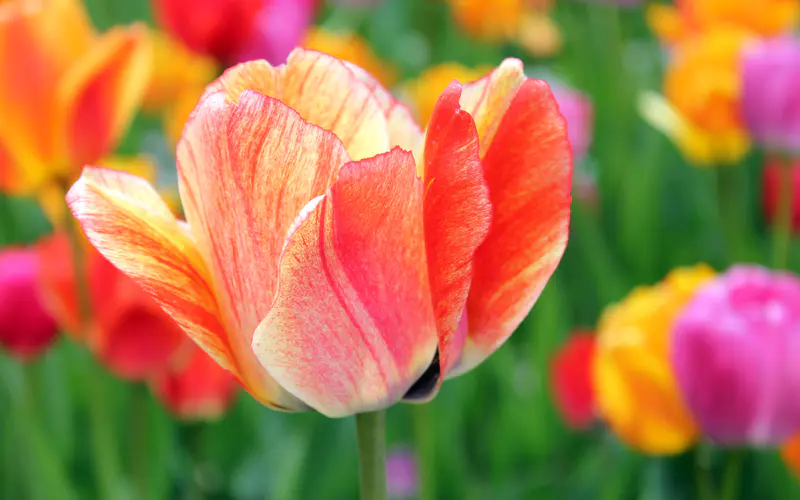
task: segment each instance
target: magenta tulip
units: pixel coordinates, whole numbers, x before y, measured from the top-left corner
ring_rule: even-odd
[[[675,323],[672,342],[672,360],[677,379],[687,404],[706,436],[721,444],[777,445],[800,430],[800,351],[800,280],[792,275],[752,266],[736,266],[699,290]]]
[[[743,93],[742,102],[743,114],[748,128],[754,140],[768,150],[795,156],[800,155],[800,66],[800,40],[796,38],[779,38],[756,43],[744,52],[743,69]]]

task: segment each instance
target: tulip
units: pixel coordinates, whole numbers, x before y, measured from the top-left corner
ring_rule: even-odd
[[[311,23],[318,0],[152,0],[153,8],[160,25],[194,52],[213,57],[224,65],[255,58],[266,58],[275,63],[284,61],[289,52],[301,39],[306,27]]]
[[[561,48],[561,35],[559,29],[547,14],[552,4],[552,0],[502,0],[491,2],[480,0],[448,0],[454,19],[458,25],[473,37],[495,43],[515,41],[530,54],[536,57],[549,57]]]
[[[792,195],[789,206],[791,215],[790,220],[791,228],[796,232],[800,232],[800,164],[795,163],[789,166],[783,164],[782,162],[773,160],[768,162],[765,167],[763,174],[763,196],[762,196],[764,211],[768,220],[773,224],[778,216],[779,201],[781,188],[781,184],[784,174],[782,170],[788,168],[790,172],[790,178],[793,186],[790,192]]]
[[[397,78],[397,70],[375,54],[367,42],[356,33],[344,31],[335,32],[319,27],[314,27],[308,31],[302,43],[302,47],[325,53],[343,61],[349,62],[364,69],[384,86],[390,86],[394,84]]]
[[[180,42],[163,32],[153,31],[150,36],[153,50],[153,67],[143,102],[143,107],[146,111],[159,112],[169,108],[178,99],[185,93],[200,89],[197,93],[198,98],[202,90],[220,73],[214,60],[191,51]]]
[[[639,104],[640,110],[646,120],[670,138],[689,162],[699,166],[710,166],[738,163],[749,150],[750,142],[740,109],[741,95],[741,84],[739,80],[740,53],[747,39],[746,32],[725,28],[720,28],[689,39],[675,48],[667,68],[664,85],[665,97],[650,93],[644,95]]]
[[[419,475],[417,463],[414,453],[406,449],[398,448],[389,452],[386,463],[387,491],[390,499],[407,499],[416,498],[419,487]]]
[[[754,266],[736,266],[702,288],[686,306],[675,323],[671,351],[672,365],[685,400],[705,435],[719,443],[729,445],[751,444],[758,445],[778,445],[800,430],[800,403],[796,398],[800,385],[800,375],[795,362],[800,353],[800,279],[787,273],[774,272]]]
[[[783,444],[781,448],[781,456],[788,469],[797,477],[800,477],[800,433],[795,435]]]
[[[527,315],[559,261],[567,241],[570,199],[571,159],[564,121],[545,82],[525,78],[520,61],[507,60],[487,77],[466,86],[454,81],[443,94],[424,135],[405,109],[364,70],[318,52],[296,49],[284,66],[274,67],[261,60],[232,68],[208,88],[187,124],[177,152],[180,193],[188,223],[180,223],[147,182],[129,174],[89,167],[68,194],[68,202],[92,244],[109,260],[143,286],[204,350],[233,374],[254,397],[270,407],[293,411],[312,408],[332,418],[377,410],[406,399],[432,398],[444,377],[469,371],[499,347]]]
[[[60,232],[40,242],[38,248],[39,283],[45,305],[59,324],[73,339],[85,343],[110,371],[122,378],[130,380],[144,380],[165,366],[180,346],[184,337],[177,325],[131,280],[113,266],[93,248],[86,244],[84,265],[88,283],[91,318],[87,325],[82,320],[71,246],[64,232]]]
[[[675,269],[658,285],[637,288],[621,302],[606,309],[599,322],[597,343],[593,372],[593,381],[598,411],[614,432],[627,444],[647,454],[660,455],[679,453],[689,448],[697,438],[697,427],[685,405],[670,364],[669,347],[673,323],[681,310],[699,287],[713,277],[714,272],[703,264],[694,267]]]
[[[0,82],[0,155],[4,172],[0,177],[0,189],[16,195],[39,194],[48,186],[71,183],[85,164],[93,164],[112,151],[125,131],[141,100],[147,83],[151,54],[145,29],[141,26],[117,27],[102,35],[95,34],[80,1],[74,0],[44,0],[37,2],[15,1],[0,4],[0,74],[4,75]],[[63,200],[63,190],[57,197]]]
[[[596,347],[594,334],[590,332],[577,332],[571,336],[556,354],[552,360],[551,369],[551,378],[553,394],[557,407],[567,424],[576,429],[586,428],[593,423],[595,415],[595,403],[594,390],[592,384],[592,370]]]
[[[559,105],[559,109],[564,116],[567,122],[569,139],[571,146],[574,160],[578,161],[586,156],[592,139],[593,127],[593,108],[591,100],[580,92],[566,88],[555,88],[554,94]]]
[[[209,420],[217,420],[228,410],[234,401],[237,393],[237,385],[235,379],[204,352],[190,342],[183,345],[171,363],[152,378],[151,385],[156,396],[175,417],[186,421]]]
[[[408,96],[416,118],[422,123],[428,123],[438,100],[441,94],[454,79],[463,82],[471,82],[479,79],[490,72],[494,68],[488,67],[470,68],[455,62],[446,62],[428,68],[413,80],[402,84],[404,94]]]
[[[6,249],[0,250],[0,344],[11,354],[23,360],[29,360],[36,357],[52,344],[57,334],[57,324],[44,308],[36,286],[37,266],[36,254],[33,249]]]
[[[761,0],[757,3],[750,0],[676,0],[674,5],[654,4],[649,7],[647,12],[648,22],[658,36],[668,43],[677,43],[701,33],[723,26],[731,27],[749,32],[752,36],[765,38],[779,35],[790,30],[796,25],[800,11],[800,4],[795,0]]]
[[[800,157],[800,89],[796,86],[800,76],[800,38],[783,38],[756,43],[745,50],[742,63],[743,81],[742,109],[746,124],[752,137],[766,149],[774,153]]]

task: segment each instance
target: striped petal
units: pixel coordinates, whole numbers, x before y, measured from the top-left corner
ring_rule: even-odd
[[[547,83],[528,79],[517,92],[498,126],[491,143],[482,161],[493,210],[492,226],[488,236],[476,253],[473,281],[468,300],[469,334],[461,362],[455,371],[461,373],[474,367],[500,346],[519,325],[531,309],[559,262],[567,243],[571,197],[572,161],[565,123]]]
[[[431,288],[439,336],[439,359],[442,374],[446,374],[460,358],[465,339],[466,330],[456,331],[464,311],[472,277],[472,263],[475,252],[488,233],[491,219],[491,206],[479,154],[479,142],[475,124],[471,116],[460,108],[461,85],[454,81],[446,88],[435,107],[427,133],[424,154],[426,195],[424,201],[425,229]]]
[[[356,160],[370,157],[389,150],[389,138],[386,121],[381,106],[369,88],[360,81],[342,61],[322,53],[303,49],[295,49],[285,65],[274,67],[265,61],[252,61],[235,66],[227,71],[208,89],[208,93],[223,89],[229,101],[236,102],[243,91],[254,90],[281,101],[296,111],[306,120],[324,129],[335,133],[344,144],[351,158]]]
[[[336,417],[383,408],[399,400],[431,363],[437,343],[426,262],[423,222],[423,184],[415,175],[414,159],[410,153],[395,148],[391,152],[366,160],[350,163],[342,169],[337,182],[327,193],[307,206],[289,237],[281,259],[280,286],[273,308],[258,329],[253,340],[253,347],[262,363],[283,386],[310,406],[328,416]]]
[[[190,234],[177,220],[153,188],[145,181],[132,175],[117,171],[91,167],[87,167],[79,180],[72,187],[67,196],[68,204],[93,246],[114,265],[140,284],[179,324],[194,340],[227,369],[236,371],[235,361],[231,357],[225,334],[218,320],[219,312],[205,277],[207,272]]]
[[[465,84],[460,102],[462,108],[473,116],[477,127],[480,140],[480,150],[481,158],[485,156],[511,103],[518,91],[526,80],[524,72],[522,62],[516,59],[506,59],[494,70],[481,79]]]
[[[119,28],[113,29],[94,42],[90,49],[66,74],[58,89],[58,104],[61,115],[65,144],[71,165],[77,167],[96,162],[112,151],[128,126],[141,102],[149,81],[149,73],[152,54],[146,30],[142,25],[125,29]]]
[[[342,143],[333,134],[307,122],[293,110],[276,99],[248,90],[240,95],[237,103],[227,102],[222,92],[207,95],[199,104],[187,125],[177,151],[180,190],[186,216],[200,251],[210,270],[211,281],[231,336],[231,344],[237,358],[245,360],[250,372],[243,382],[248,387],[270,378],[254,356],[250,347],[253,333],[270,309],[277,286],[279,260],[285,237],[296,216],[311,199],[324,193],[333,183],[340,169],[349,159]]]

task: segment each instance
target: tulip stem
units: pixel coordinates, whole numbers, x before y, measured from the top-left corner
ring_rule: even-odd
[[[356,415],[356,426],[358,442],[359,468],[359,473],[361,500],[383,500],[387,499],[385,460],[386,455],[385,438],[385,411],[378,411]]]
[[[722,486],[722,500],[736,500],[738,497],[738,491],[741,480],[741,473],[744,460],[744,452],[735,450],[729,453],[727,457]]]
[[[695,471],[696,491],[698,500],[715,500],[716,497],[709,467],[707,450],[703,448],[698,448],[695,452],[695,457],[696,461],[695,465],[696,469]]]
[[[416,451],[419,458],[420,466],[420,489],[419,500],[434,500],[436,497],[436,486],[435,482],[436,474],[435,453],[436,449],[433,442],[432,429],[431,409],[430,402],[426,404],[414,405],[411,410],[413,414],[413,429]]]
[[[792,218],[792,201],[793,197],[792,166],[790,162],[786,161],[780,165],[779,172],[777,214],[773,230],[773,267],[776,269],[782,269],[787,267],[788,263],[789,247],[791,242]]]
[[[135,384],[132,389],[131,412],[132,419],[131,424],[131,469],[135,484],[135,490],[139,499],[146,500],[149,496],[149,455],[148,446],[150,437],[148,433],[148,425],[149,413],[147,388],[142,384]]]

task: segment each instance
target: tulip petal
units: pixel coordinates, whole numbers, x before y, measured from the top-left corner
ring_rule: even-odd
[[[567,244],[571,198],[572,161],[565,122],[545,81],[527,80],[512,101],[483,160],[493,211],[492,227],[488,236],[476,253],[473,282],[468,301],[469,326],[470,331],[461,362],[456,371],[460,373],[471,369],[495,350],[508,338],[528,313],[557,266]]]
[[[245,360],[253,373],[244,379],[246,388],[269,376],[253,355],[250,345],[253,333],[269,311],[277,288],[279,261],[285,237],[295,218],[308,201],[324,193],[334,181],[340,169],[349,159],[343,145],[335,135],[309,123],[282,102],[248,89],[240,95],[237,103],[229,103],[221,92],[204,96],[186,126],[177,153],[179,183],[186,216],[201,254],[209,267],[211,279],[237,358]]]
[[[379,104],[385,117],[389,136],[389,142],[391,147],[397,146],[415,153],[415,159],[424,141],[424,135],[408,107],[399,101],[387,90],[381,85],[379,81],[362,68],[346,61],[346,65],[360,81],[368,87]]]
[[[431,288],[439,336],[439,359],[442,374],[446,374],[460,358],[465,338],[455,334],[465,307],[472,277],[474,254],[489,232],[492,211],[482,165],[479,156],[479,145],[477,131],[472,117],[460,108],[461,85],[454,81],[443,93],[435,107],[427,133],[424,153],[426,193],[424,203],[425,229]]]
[[[464,85],[461,100],[461,107],[474,117],[480,139],[480,149],[481,157],[485,156],[505,115],[518,91],[526,80],[523,68],[522,62],[516,59],[506,59],[497,68],[481,79]]]
[[[93,43],[90,50],[65,74],[58,90],[58,104],[66,135],[64,139],[71,165],[76,167],[96,162],[111,152],[127,128],[142,100],[148,84],[152,53],[146,30],[142,25],[128,28],[114,28]]]
[[[344,144],[351,158],[357,161],[389,150],[389,135],[382,109],[370,90],[352,73],[342,61],[322,53],[303,49],[295,49],[285,65],[274,67],[263,61],[253,61],[241,64],[226,71],[224,75],[208,88],[208,92],[224,90],[229,101],[236,102],[243,91],[254,90],[281,101],[296,111],[306,120],[326,130],[333,132]]]
[[[327,193],[307,206],[289,236],[281,259],[280,284],[274,305],[253,338],[253,348],[262,363],[281,384],[311,407],[330,417],[336,417],[383,408],[397,401],[430,365],[435,353],[437,340],[428,280],[423,227],[423,184],[416,176],[412,154],[397,148],[374,158],[348,164],[341,170],[338,181]]]
[[[67,196],[67,202],[91,243],[113,264],[141,285],[188,334],[226,369],[236,372],[237,368],[220,322],[217,305],[207,283],[205,266],[189,233],[175,218],[165,203],[146,181],[126,173],[101,168],[87,167],[78,182],[73,185]]]

